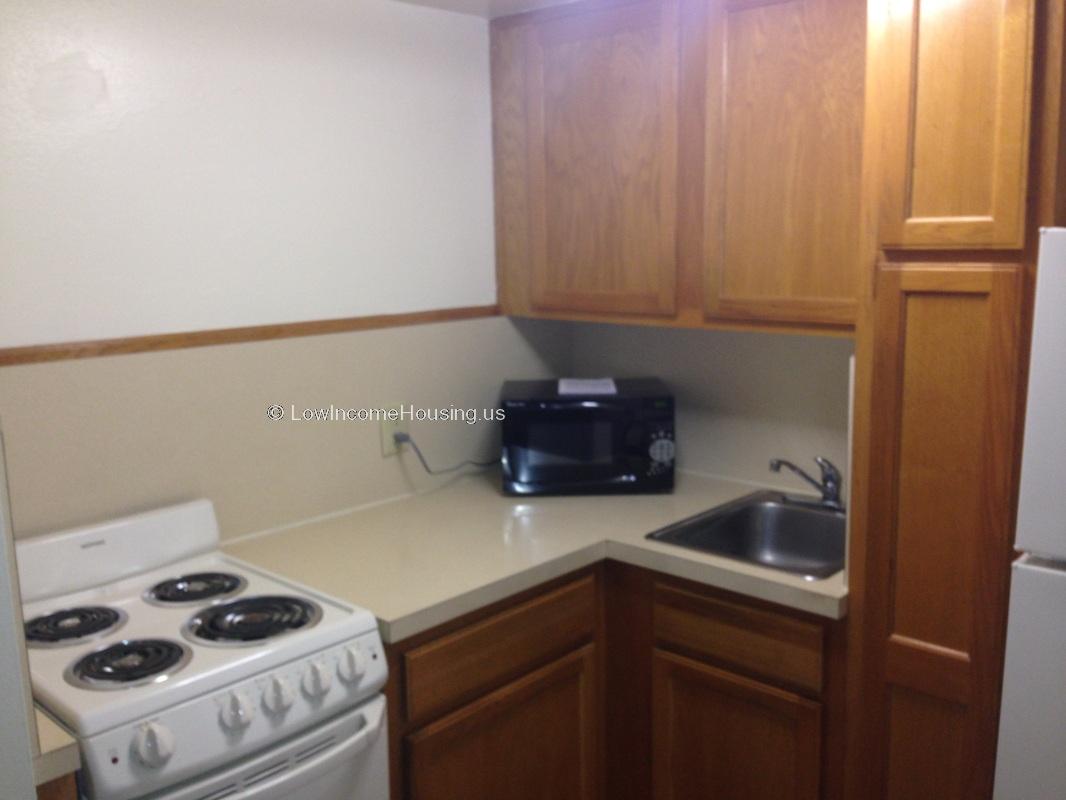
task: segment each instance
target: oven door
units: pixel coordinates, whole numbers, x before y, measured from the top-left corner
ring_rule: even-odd
[[[202,779],[150,796],[155,800],[341,800],[388,800],[388,741],[384,697],[380,695],[370,701],[275,747]]]

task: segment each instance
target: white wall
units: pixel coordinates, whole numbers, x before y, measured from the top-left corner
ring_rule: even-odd
[[[495,303],[487,24],[481,19],[381,0],[0,0],[0,347]]]

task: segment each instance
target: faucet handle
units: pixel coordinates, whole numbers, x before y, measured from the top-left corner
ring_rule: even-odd
[[[823,503],[832,507],[843,509],[843,505],[840,497],[841,493],[842,476],[838,468],[828,459],[819,456],[814,459],[821,470]]]
[[[830,461],[824,457],[819,456],[814,459],[821,471],[823,483],[831,483],[839,486],[841,482],[841,474],[838,468]]]

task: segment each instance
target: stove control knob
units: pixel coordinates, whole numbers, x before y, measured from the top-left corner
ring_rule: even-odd
[[[220,720],[223,727],[231,731],[238,731],[248,727],[251,723],[255,713],[255,709],[244,693],[240,691],[234,691],[224,700],[220,712]]]
[[[309,663],[307,670],[304,674],[302,684],[304,691],[312,698],[318,698],[324,696],[331,689],[332,677],[330,673],[322,663],[317,661],[313,661]]]
[[[366,657],[357,646],[348,646],[341,656],[338,671],[339,676],[345,683],[356,683],[366,674],[367,664]]]
[[[149,722],[139,728],[133,742],[133,750],[136,757],[143,765],[152,768],[159,768],[166,764],[173,754],[175,749],[175,742],[174,737],[170,730],[162,724],[157,722]]]
[[[278,676],[271,677],[270,683],[263,696],[263,702],[268,711],[274,714],[280,714],[292,706],[294,701],[294,693],[289,683],[285,678]]]

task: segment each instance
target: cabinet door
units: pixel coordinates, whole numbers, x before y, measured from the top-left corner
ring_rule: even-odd
[[[884,142],[884,175],[880,225],[882,245],[905,248],[1017,248],[1023,245],[1029,134],[1034,0],[953,0],[949,2],[920,2],[916,0],[873,0],[870,5],[872,40]]]
[[[821,705],[779,689],[672,654],[657,650],[654,655],[653,694],[653,750],[654,798],[662,800],[817,800],[820,780]]]
[[[858,236],[862,148],[865,0],[711,0],[709,7],[706,152],[705,301],[709,317],[840,324],[854,322],[859,281]]]
[[[862,697],[880,699],[856,709],[865,721],[863,757],[854,769],[867,782],[860,795],[871,800],[974,800],[991,797],[1010,567],[1015,440],[1022,279],[1021,268],[1000,266],[910,265],[900,268],[881,268],[878,273],[870,450],[878,464],[867,502],[865,558]]]
[[[618,6],[583,9],[529,25],[526,35],[529,241],[531,265],[531,300],[535,309],[620,313],[671,314],[675,311],[678,48],[677,0],[657,0]]]
[[[74,774],[65,776],[61,777],[41,785],[37,789],[37,800],[77,800],[78,796]]]
[[[411,800],[466,800],[473,797],[500,800],[591,800],[599,797],[599,739],[595,671],[595,645],[590,645],[486,696],[409,736],[406,740]]]

